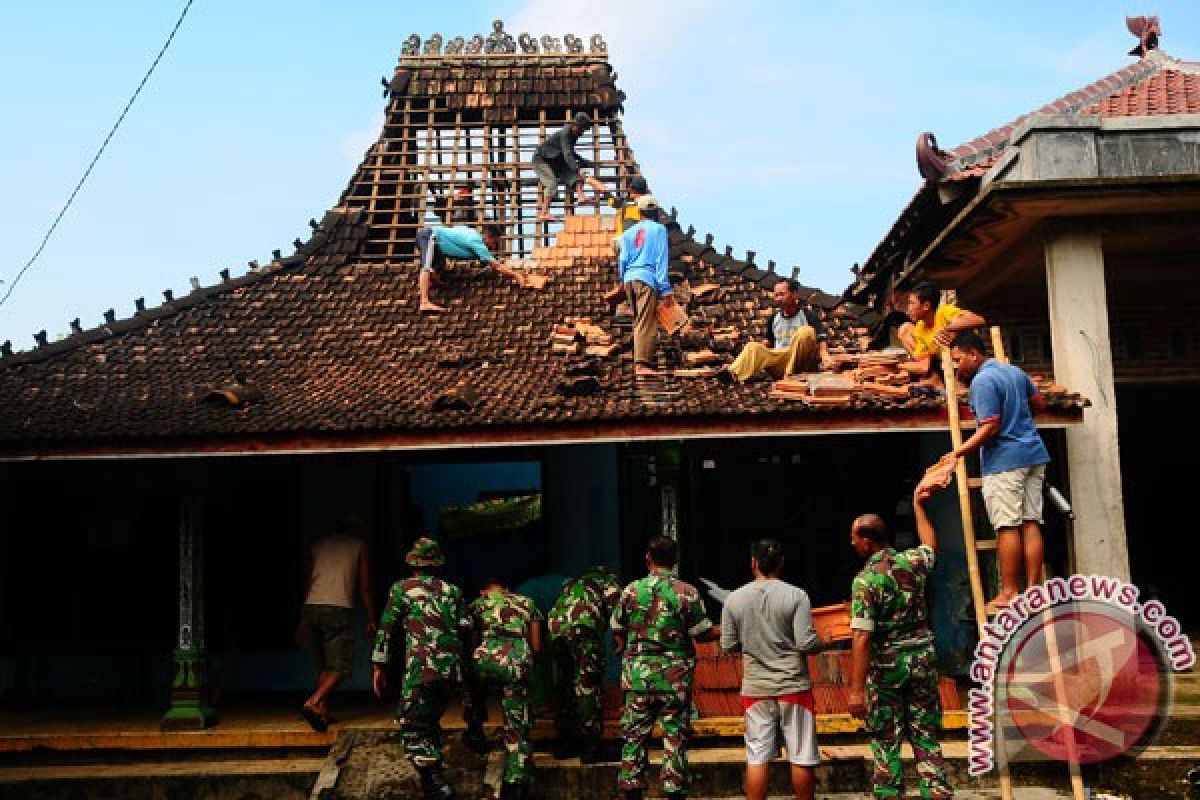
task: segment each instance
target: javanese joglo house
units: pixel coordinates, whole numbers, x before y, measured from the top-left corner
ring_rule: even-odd
[[[36,709],[88,702],[167,710],[167,726],[200,727],[218,710],[276,692],[298,697],[315,676],[293,641],[309,543],[348,512],[365,519],[379,603],[414,537],[429,530],[447,545],[450,577],[471,591],[486,574],[521,581],[605,562],[630,579],[641,573],[644,541],[659,530],[678,537],[684,578],[735,587],[748,577],[748,542],[767,534],[783,539],[790,553],[785,577],[805,587],[818,607],[845,601],[858,563],[848,544],[849,521],[874,510],[893,521],[900,544],[912,541],[910,487],[950,445],[944,398],[855,385],[775,387],[771,380],[730,387],[713,370],[765,330],[772,286],[792,271],[732,250],[670,209],[670,273],[691,325],[659,345],[660,378],[634,381],[628,309],[604,298],[615,282],[612,208],[555,206],[566,224],[536,223],[537,181],[530,162],[537,142],[582,110],[598,122],[578,146],[614,192],[654,167],[638,163],[621,119],[623,101],[601,37],[514,41],[501,31],[474,42],[408,39],[387,90],[385,124],[339,198],[292,247],[244,273],[104,313],[103,321],[20,352],[4,344],[0,374],[0,697]],[[843,366],[871,364],[858,353],[889,343],[896,293],[931,278],[1003,328],[1010,357],[1044,378],[1050,406],[1037,417],[1054,459],[1049,480],[1074,503],[1075,521],[1048,509],[1049,555],[1055,571],[1103,572],[1154,585],[1183,618],[1192,610],[1156,499],[1188,496],[1170,464],[1193,450],[1192,426],[1174,424],[1197,399],[1200,283],[1191,275],[1200,240],[1200,67],[1168,57],[1150,36],[1117,72],[949,152],[924,135],[918,145],[921,186],[841,296],[806,288]],[[506,255],[521,258],[522,284],[469,263],[451,263],[437,291],[449,314],[418,313],[414,234],[438,217],[504,226]],[[939,654],[948,672],[961,670],[974,637],[957,502],[949,491],[934,506],[944,545],[932,595]],[[366,689],[367,645],[359,641],[353,688]],[[845,710],[835,692],[821,710]]]

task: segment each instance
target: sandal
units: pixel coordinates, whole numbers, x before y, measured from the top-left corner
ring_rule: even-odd
[[[304,706],[300,713],[301,717],[305,720],[314,731],[321,733],[325,733],[328,729],[329,720],[323,716],[316,710],[308,706]]]

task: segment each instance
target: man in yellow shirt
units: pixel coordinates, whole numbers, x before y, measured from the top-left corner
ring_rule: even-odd
[[[910,322],[903,324],[898,331],[898,337],[913,360],[900,365],[915,378],[928,380],[932,383],[941,383],[934,365],[934,358],[944,346],[948,346],[960,332],[977,328],[987,323],[982,316],[949,303],[940,304],[941,291],[934,283],[925,282],[916,286],[909,295],[906,312]]]

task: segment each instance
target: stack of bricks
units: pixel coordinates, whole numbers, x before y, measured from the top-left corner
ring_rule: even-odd
[[[616,233],[614,216],[594,216],[567,215],[564,219],[564,228],[557,233],[552,246],[535,247],[531,257],[538,267],[548,269],[563,269],[571,267],[580,258],[613,259],[614,281],[616,275],[615,254],[611,243]]]

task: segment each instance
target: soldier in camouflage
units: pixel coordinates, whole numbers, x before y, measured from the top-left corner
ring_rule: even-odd
[[[568,739],[572,721],[583,746],[579,753],[584,764],[606,760],[602,745],[601,691],[605,666],[605,630],[622,590],[614,574],[607,567],[595,566],[586,569],[577,577],[565,584],[548,617],[548,628],[559,669],[561,686],[565,690],[558,706],[558,723],[561,748],[555,752],[557,757],[574,754],[576,743]]]
[[[412,570],[412,576],[393,584],[379,627],[372,656],[374,692],[382,699],[386,689],[386,671],[394,646],[402,646],[404,657],[397,714],[405,750],[420,776],[424,795],[426,799],[450,800],[455,795],[443,772],[440,720],[461,680],[461,639],[470,634],[470,624],[461,590],[436,576],[445,559],[440,548],[431,538],[423,537],[415,542],[406,557],[406,563]]]
[[[470,729],[479,729],[487,718],[486,693],[488,688],[500,691],[503,722],[503,739],[506,751],[500,800],[520,800],[527,798],[532,780],[532,716],[529,684],[534,656],[540,649],[540,631],[541,613],[529,598],[512,592],[495,580],[488,580],[481,589],[480,594],[470,605],[474,642],[472,684],[473,699],[465,716]]]
[[[868,561],[853,581],[851,623],[853,631],[850,712],[864,719],[872,736],[871,749],[874,761],[873,794],[880,798],[904,797],[901,755],[902,742],[907,738],[914,750],[922,797],[937,800],[953,797],[937,736],[941,720],[938,677],[934,664],[933,636],[928,621],[924,594],[926,579],[934,565],[937,545],[936,534],[924,505],[936,488],[921,484],[914,493],[913,504],[920,546],[899,552],[889,545],[888,527],[878,515],[868,514],[855,519],[851,529],[851,546]]]
[[[675,541],[661,535],[650,540],[646,559],[649,575],[624,587],[611,618],[617,653],[623,654],[621,683],[624,694],[624,708],[621,720],[623,743],[618,785],[625,800],[641,800],[647,785],[647,744],[656,721],[661,722],[664,738],[664,755],[660,773],[667,798],[685,798],[690,780],[686,750],[690,729],[691,694],[695,659],[694,641],[715,641],[721,632],[708,618],[700,595],[694,587],[673,577],[671,571],[678,561]]]

